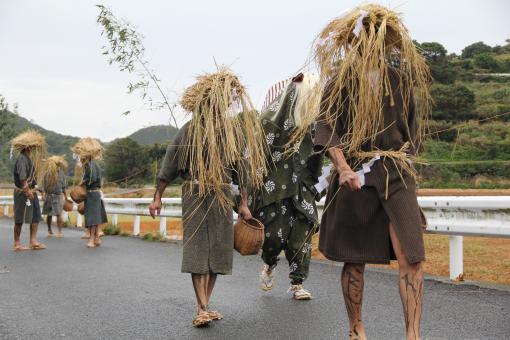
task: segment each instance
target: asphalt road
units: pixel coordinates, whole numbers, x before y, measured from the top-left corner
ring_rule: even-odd
[[[316,298],[308,302],[293,301],[286,292],[289,285],[283,260],[277,272],[277,286],[272,292],[264,293],[259,290],[257,279],[261,263],[258,257],[235,257],[234,275],[219,278],[210,304],[225,315],[225,320],[215,322],[209,329],[194,329],[191,325],[195,300],[189,275],[180,273],[181,246],[177,244],[149,242],[129,237],[105,237],[103,246],[96,249],[87,249],[77,230],[66,230],[64,239],[45,239],[45,224],[40,229],[41,238],[49,247],[45,251],[12,252],[12,229],[10,220],[0,218],[0,339],[343,339],[347,339],[348,324],[339,290],[338,279],[341,268],[330,263],[313,263],[307,286]],[[423,323],[423,339],[510,339],[510,292],[480,288],[475,286],[446,284],[427,279]],[[364,317],[369,339],[404,339],[404,327],[395,274],[368,270],[366,279]],[[24,226],[23,240],[28,238],[28,227]]]

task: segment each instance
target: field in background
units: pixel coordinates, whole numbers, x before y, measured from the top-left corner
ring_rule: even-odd
[[[464,280],[482,281],[510,285],[510,239],[505,239],[474,237],[464,237]],[[449,261],[448,236],[426,234],[425,241],[427,260],[424,265],[426,273],[433,275],[449,276]],[[510,195],[510,189],[491,190],[471,189],[462,190],[458,189],[422,189],[419,194],[424,196],[447,195],[468,195],[472,196],[489,195]],[[124,197],[129,198],[152,197],[154,188],[143,188],[119,195],[113,193],[126,190],[115,188],[105,188],[104,192],[110,197]],[[142,217],[140,229],[142,236],[148,233],[159,234],[159,220],[148,217]],[[167,218],[167,234],[170,238],[177,239],[182,238],[182,223],[180,219]],[[133,226],[134,216],[119,216],[119,226],[122,232],[131,234]],[[170,186],[165,192],[165,197],[180,197],[180,186]],[[318,238],[314,237],[313,257],[317,259],[324,259],[323,255],[317,250]],[[0,195],[12,195],[12,189],[0,189]],[[397,268],[396,261],[390,265],[381,267]],[[74,214],[72,214],[71,225],[75,225]],[[282,265],[286,262],[282,261]]]

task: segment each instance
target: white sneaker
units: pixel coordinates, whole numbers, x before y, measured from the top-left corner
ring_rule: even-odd
[[[308,300],[312,299],[312,296],[310,292],[303,288],[303,285],[299,284],[301,285],[293,285],[288,289],[287,293],[292,293],[295,300]]]
[[[274,286],[273,274],[274,268],[272,271],[268,265],[264,265],[260,274],[260,286],[263,291],[268,291],[272,290]]]

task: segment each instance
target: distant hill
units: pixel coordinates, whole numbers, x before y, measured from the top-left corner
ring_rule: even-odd
[[[73,145],[78,141],[78,137],[74,137],[61,134],[45,129],[38,125],[31,122],[25,118],[6,110],[2,111],[2,119],[7,122],[8,127],[14,136],[20,132],[29,128],[37,130],[46,137],[48,154],[52,154],[65,155],[69,164],[73,164],[72,155],[70,148]],[[10,144],[8,140],[2,140],[2,144],[0,144],[0,180],[10,180],[12,176],[11,170],[12,172],[13,160],[9,159]],[[73,170],[73,166],[69,166],[71,172]]]
[[[174,127],[169,125],[156,125],[154,126],[150,126],[139,130],[126,137],[134,140],[142,145],[149,145],[157,143],[159,144],[163,144],[167,143],[174,138],[178,130]]]

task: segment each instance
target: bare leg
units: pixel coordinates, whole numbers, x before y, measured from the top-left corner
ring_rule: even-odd
[[[407,338],[409,340],[416,340],[420,339],[420,328],[423,300],[423,293],[424,281],[423,270],[421,262],[413,264],[409,263],[403,251],[393,226],[390,223],[390,235],[395,254],[397,258],[399,266],[399,277],[400,275],[399,286],[400,294],[403,306],[404,315],[406,324]]]
[[[14,227],[14,247],[15,249],[21,247],[20,238],[22,228],[22,224],[15,224]]]
[[[362,321],[362,312],[361,314],[362,307],[364,283],[364,272],[365,266],[364,264],[344,263],[341,279],[341,284],[345,303],[349,320],[349,324],[350,328],[349,337],[350,340],[366,340],[365,330]]]
[[[198,313],[205,312],[207,311],[207,275],[203,274],[191,274],[192,280],[197,302]]]
[[[48,215],[47,214],[46,223],[47,221],[48,231],[48,235],[53,235],[52,229],[51,224],[52,226],[52,216]]]
[[[207,277],[207,290],[206,288],[207,296],[207,301],[206,305],[210,304],[209,303],[210,298],[212,294],[212,292],[214,288],[217,277],[217,274],[208,274]]]
[[[89,233],[88,237],[89,236],[88,240],[87,247],[92,248],[96,246],[94,242],[95,237],[96,233],[97,226],[91,226],[86,229],[90,232]]]
[[[62,216],[63,215],[58,215],[57,218],[57,224],[58,230],[58,234],[60,235],[64,234],[62,233],[62,229],[64,222]]]
[[[38,223],[32,223],[30,226],[30,244],[33,245],[38,244],[37,239]]]

